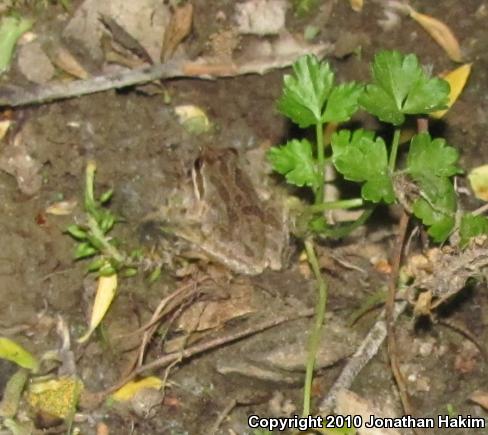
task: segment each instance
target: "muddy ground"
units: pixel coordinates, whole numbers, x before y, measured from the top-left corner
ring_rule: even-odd
[[[86,262],[73,262],[73,241],[63,231],[81,212],[85,165],[90,158],[97,163],[97,190],[114,187],[111,210],[123,219],[114,232],[127,248],[141,246],[149,253],[159,238],[142,225],[144,217],[158,208],[170,187],[178,184],[203,145],[250,149],[266,141],[278,145],[294,132],[275,108],[285,71],[208,81],[193,79],[168,80],[163,84],[169,103],[161,95],[149,96],[134,89],[105,92],[64,101],[16,109],[13,116],[33,158],[41,164],[41,188],[32,196],[19,191],[18,179],[0,171],[0,335],[8,335],[37,355],[60,346],[55,324],[62,317],[74,338],[80,336],[88,322],[94,279],[86,276]],[[249,367],[247,376],[230,364],[251,354],[269,351],[273,345],[304,341],[310,319],[276,327],[276,330],[212,350],[179,363],[169,370],[165,395],[154,408],[139,410],[108,407],[81,411],[77,425],[83,434],[96,433],[97,422],[106,422],[110,434],[209,434],[230,402],[236,402],[215,433],[224,434],[252,434],[246,423],[248,414],[301,413],[301,375],[286,373],[264,380]],[[455,414],[488,417],[485,410],[466,400],[474,390],[488,389],[486,360],[468,339],[441,324],[414,327],[410,311],[401,317],[397,327],[399,356],[415,408],[420,416],[446,414],[449,406]],[[350,354],[375,321],[378,310],[370,311],[351,327],[346,321],[368,295],[387,284],[388,277],[369,262],[372,253],[390,259],[395,233],[396,215],[383,208],[359,234],[339,243],[324,243],[321,253],[324,274],[330,282],[329,323],[336,341],[351,341],[351,349],[340,350],[331,367],[320,369],[314,380],[313,397],[316,402],[324,396]],[[467,170],[488,160],[486,129],[488,122],[488,3],[481,0],[412,2],[421,11],[444,20],[458,36],[467,60],[474,63],[472,75],[459,101],[432,130],[460,150],[462,167]],[[389,32],[377,25],[383,13],[380,4],[366,0],[362,13],[352,12],[347,1],[332,2],[329,11],[298,18],[288,10],[286,26],[289,31],[299,33],[312,23],[320,30],[315,40],[336,43],[357,39],[359,50],[348,49],[345,56],[330,55],[329,60],[341,80],[366,80],[369,76],[368,64],[378,49],[393,49],[414,53],[437,73],[455,66],[438,45],[413,21],[405,18]],[[162,297],[193,278],[179,279],[165,273],[158,281],[149,285],[142,275],[120,281],[118,294],[103,324],[103,332],[94,334],[84,347],[73,342],[77,371],[89,391],[97,392],[120,381],[141,339],[137,335],[116,338],[146,324]],[[237,282],[253,290],[253,313],[189,337],[192,343],[246,328],[249,315],[254,323],[294,308],[314,307],[314,284],[304,276],[298,253],[301,246],[296,246],[288,269],[251,278],[233,277],[230,284],[208,284],[211,290],[229,292]],[[351,389],[380,407],[386,413],[401,411],[384,347],[358,376]],[[442,316],[465,327],[483,344],[488,342],[488,294],[485,283],[476,283],[443,310]],[[220,10],[231,17],[234,2],[195,0],[193,31],[188,43],[194,53],[204,50],[209,37],[223,25],[214,19]],[[215,127],[211,132],[196,136],[187,133],[177,121],[172,108],[181,104],[194,104],[204,109]],[[46,33],[50,23],[70,19],[59,5],[48,4],[47,9],[24,5],[25,11],[37,15],[37,28]],[[44,213],[47,206],[61,199],[77,199],[79,204],[71,216],[55,216]],[[160,339],[153,340],[145,362],[163,355],[165,350]],[[8,363],[0,362],[0,386],[4,385],[14,368]],[[15,67],[1,82],[25,83]],[[169,339],[185,335],[170,328]],[[443,433],[472,433],[457,428]],[[331,246],[341,261],[330,256]],[[303,347],[294,349],[287,352],[303,352]],[[153,374],[165,376],[161,368]],[[488,428],[475,433],[488,433]]]

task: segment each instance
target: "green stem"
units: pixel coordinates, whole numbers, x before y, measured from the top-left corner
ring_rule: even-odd
[[[348,209],[352,208],[361,207],[364,203],[363,198],[352,198],[354,199],[341,200],[325,202],[308,207],[308,210],[312,213],[316,213],[322,211],[337,209]]]
[[[318,164],[318,170],[320,174],[319,180],[319,184],[317,188],[315,199],[315,204],[320,204],[323,202],[325,194],[325,150],[323,136],[323,123],[319,121],[316,125],[317,156]]]
[[[92,234],[94,238],[98,240],[103,247],[103,250],[106,255],[112,258],[116,261],[121,264],[125,264],[125,257],[112,245],[109,242],[103,233],[97,222],[95,218],[88,213],[87,220],[88,227]]]
[[[94,196],[94,180],[96,169],[96,165],[94,161],[89,161],[86,168],[85,192],[85,196],[84,201],[85,209],[88,213],[93,215],[98,219],[98,213]]]
[[[305,241],[305,247],[308,259],[318,285],[318,298],[316,308],[313,328],[310,335],[308,353],[306,365],[306,371],[304,387],[304,399],[302,416],[307,417],[310,413],[310,408],[311,394],[313,375],[316,357],[318,350],[320,344],[326,309],[328,288],[327,283],[323,280],[311,238]]]
[[[391,173],[393,173],[395,169],[398,150],[401,131],[402,130],[398,128],[396,129],[395,129],[390,156],[389,161],[389,168]]]

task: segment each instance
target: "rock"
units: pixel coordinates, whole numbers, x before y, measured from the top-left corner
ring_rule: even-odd
[[[30,81],[39,84],[44,84],[50,80],[51,80],[55,73],[55,69],[50,60],[42,48],[41,43],[35,40],[20,47],[17,61],[18,67],[23,75]]]
[[[275,35],[280,33],[284,28],[286,15],[287,3],[282,0],[250,0],[244,3],[240,3],[236,4],[236,10],[235,19],[239,33],[243,34],[268,35]]]

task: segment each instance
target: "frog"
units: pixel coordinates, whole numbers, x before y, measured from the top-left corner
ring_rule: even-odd
[[[183,241],[185,248],[181,250],[181,243],[174,243],[174,246],[180,246],[179,250],[187,255],[216,262],[239,274],[250,275],[258,275],[267,269],[282,270],[289,255],[289,215],[282,196],[274,193],[266,188],[261,173],[258,177],[255,171],[244,171],[244,160],[239,152],[232,148],[204,147],[192,164],[191,172],[169,196],[158,212],[162,223],[161,227],[165,233],[177,238],[179,242]]]

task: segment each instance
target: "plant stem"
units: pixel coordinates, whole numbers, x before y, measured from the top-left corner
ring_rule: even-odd
[[[87,164],[86,171],[85,192],[84,203],[85,209],[88,213],[92,215],[98,220],[99,214],[96,208],[96,202],[94,196],[94,180],[96,169],[96,163],[90,160]]]
[[[317,152],[318,170],[320,174],[319,181],[315,197],[315,204],[320,204],[323,202],[325,193],[325,151],[323,133],[323,123],[319,121],[316,125],[316,132]]]
[[[395,130],[393,138],[391,151],[389,159],[389,168],[391,173],[395,171],[396,162],[398,151],[401,129],[397,128]]]
[[[305,242],[305,247],[309,263],[311,267],[318,285],[318,298],[315,310],[314,324],[309,339],[309,346],[306,367],[306,371],[304,387],[304,399],[302,416],[307,417],[310,413],[310,408],[311,394],[313,375],[317,351],[320,344],[326,308],[328,287],[321,274],[312,239],[307,239]]]
[[[87,219],[88,228],[89,228],[95,238],[102,244],[103,248],[105,254],[110,257],[117,261],[118,263],[122,264],[125,262],[125,258],[114,246],[110,244],[100,228],[96,220],[92,215],[88,214]]]
[[[318,204],[313,205],[308,208],[310,212],[315,213],[321,211],[331,210],[336,209],[346,209],[360,207],[364,204],[363,198],[352,198],[354,199],[341,200],[325,202]]]

